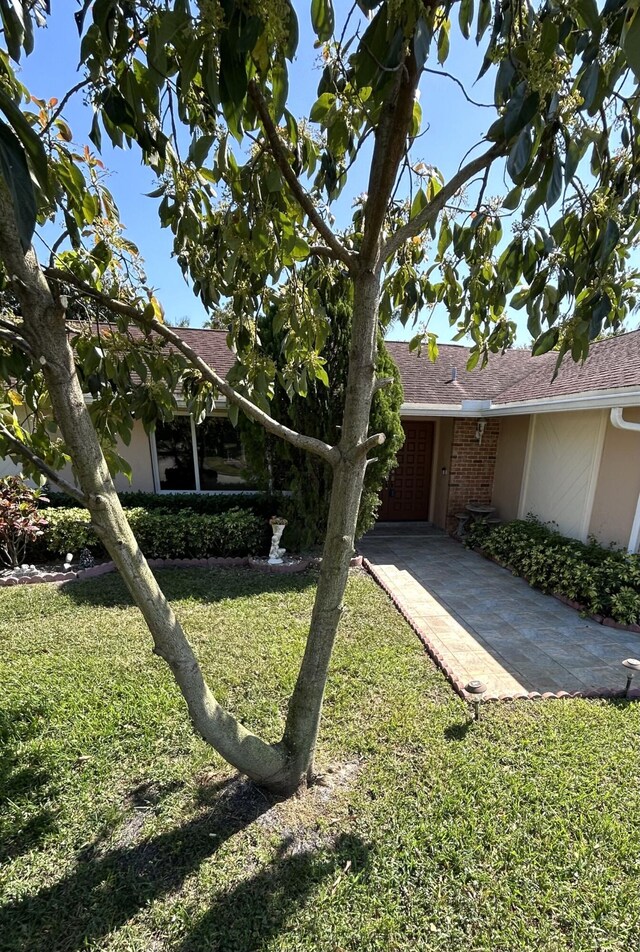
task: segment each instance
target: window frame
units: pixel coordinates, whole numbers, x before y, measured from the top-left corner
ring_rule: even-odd
[[[262,491],[253,489],[235,489],[229,490],[221,489],[211,490],[201,489],[200,474],[199,469],[196,430],[196,424],[192,414],[184,413],[177,413],[176,417],[189,417],[192,443],[192,451],[195,481],[195,489],[178,490],[161,488],[160,474],[155,433],[155,427],[149,434],[150,450],[154,488],[155,494],[166,494],[175,495],[182,494],[187,495],[195,493],[214,495],[258,495]],[[213,413],[206,418],[211,419],[228,419],[228,415],[224,413]]]

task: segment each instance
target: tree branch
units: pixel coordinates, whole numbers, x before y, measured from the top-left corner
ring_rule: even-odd
[[[496,110],[495,104],[491,103],[484,103],[473,100],[467,93],[463,83],[451,73],[445,71],[424,67],[423,71],[426,73],[450,79],[459,86],[466,100],[471,104],[478,107]]]
[[[383,444],[386,442],[386,436],[382,433],[377,433],[368,438],[358,446],[357,450],[359,455],[367,455],[370,450]]]
[[[47,278],[64,282],[73,286],[101,304],[112,312],[129,318],[141,327],[151,330],[170,343],[188,359],[192,366],[199,370],[204,378],[214,385],[219,392],[231,403],[237,406],[251,419],[260,424],[267,431],[301,449],[321,457],[332,465],[337,461],[339,454],[337,448],[315,438],[303,435],[278,422],[246,398],[241,395],[208,364],[172,329],[156,319],[146,319],[140,310],[134,306],[109,297],[76,277],[73,273],[57,269],[45,268],[44,272]]]
[[[381,257],[382,263],[394,255],[405,242],[421,232],[435,220],[442,209],[458,191],[473,176],[489,167],[495,159],[504,154],[505,150],[503,145],[496,143],[482,155],[472,160],[459,170],[453,177],[422,210],[418,215],[393,234],[384,245]]]
[[[74,85],[65,95],[44,127],[41,134],[43,136],[49,131],[53,124],[63,111],[65,107],[73,95],[92,81],[91,78],[86,78]]]
[[[273,157],[296,200],[331,251],[333,257],[344,262],[351,270],[354,265],[354,256],[344,247],[330,227],[317,210],[311,197],[301,184],[291,166],[284,146],[269,112],[264,97],[254,79],[249,82],[249,94],[262,123]]]
[[[15,436],[4,424],[0,423],[0,435],[11,444],[16,454],[27,460],[63,491],[80,503],[84,508],[87,504],[87,498],[80,490],[61,476]]]
[[[374,393],[391,385],[395,382],[393,377],[384,377],[376,379],[374,386]]]
[[[405,59],[393,80],[386,100],[384,104],[376,134],[371,164],[364,215],[364,227],[362,244],[359,257],[363,268],[370,269],[377,267],[384,260],[379,256],[381,232],[391,196],[396,183],[399,166],[406,153],[407,137],[411,126],[416,92],[420,74],[412,52]]]

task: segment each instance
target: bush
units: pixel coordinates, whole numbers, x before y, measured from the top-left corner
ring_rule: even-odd
[[[138,507],[127,511],[127,516],[144,554],[149,558],[192,558],[241,556],[264,551],[265,526],[263,519],[248,511],[237,508],[215,515],[207,515],[183,508],[178,512],[160,508],[153,510]],[[45,534],[47,549],[52,555],[59,556],[67,552],[78,552],[87,546],[96,554],[104,555],[104,551],[91,526],[89,513],[83,509],[48,509],[47,516],[49,524]]]
[[[12,568],[18,566],[24,562],[28,545],[42,536],[47,521],[38,510],[38,502],[47,502],[46,497],[42,496],[41,491],[32,489],[19,476],[10,476],[0,479],[0,562]]]
[[[640,623],[640,556],[602,547],[592,540],[587,544],[563,536],[555,529],[532,517],[493,527],[478,522],[472,526],[467,537],[467,545],[479,548],[512,570],[514,574],[526,577],[530,584],[545,591],[564,596],[579,603],[589,614],[603,614],[625,624]]]

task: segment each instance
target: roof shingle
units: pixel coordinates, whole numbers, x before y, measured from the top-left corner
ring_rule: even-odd
[[[552,380],[556,357],[553,352],[534,358],[527,349],[518,349],[491,356],[486,366],[469,372],[465,369],[471,349],[460,345],[440,344],[438,360],[432,364],[426,356],[419,357],[410,352],[406,341],[386,341],[389,351],[399,367],[404,388],[405,403],[450,406],[460,405],[463,400],[490,400],[494,406],[529,401],[541,401],[557,397],[611,389],[640,388],[640,329],[593,343],[585,364],[576,364],[567,355],[556,379]],[[206,329],[180,328],[180,336],[221,375],[226,375],[234,361],[234,354],[227,348],[226,332]]]

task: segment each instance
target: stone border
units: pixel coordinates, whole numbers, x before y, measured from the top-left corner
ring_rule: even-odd
[[[320,565],[321,559],[302,558],[296,562],[279,565],[270,565],[247,555],[246,557],[215,557],[196,559],[181,558],[177,559],[165,559],[159,558],[147,560],[150,568],[164,569],[169,568],[237,568],[246,567],[268,574],[291,574],[304,571],[310,567]],[[0,587],[46,583],[64,583],[94,578],[116,571],[115,563],[108,561],[83,570],[62,572],[48,572],[33,576],[7,576],[0,579]],[[355,556],[350,563],[351,567],[360,567],[364,564],[362,556]]]
[[[455,692],[463,700],[470,703],[478,700],[478,696],[469,694],[465,689],[465,684],[455,673],[418,623],[401,603],[376,570],[375,566],[364,557],[361,564],[388,597],[418,637],[429,656],[447,679]],[[551,700],[568,698],[620,700],[640,700],[640,688],[632,689],[627,696],[621,691],[604,688],[583,691],[569,692],[561,690],[557,692],[520,692],[499,694],[487,693],[481,699],[483,704],[487,702],[523,700]]]

